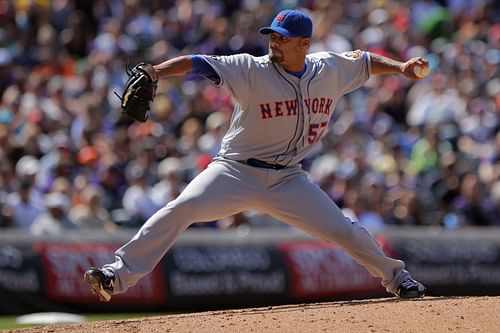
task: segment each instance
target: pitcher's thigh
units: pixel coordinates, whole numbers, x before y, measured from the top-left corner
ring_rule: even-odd
[[[186,187],[177,199],[168,204],[166,208],[190,217],[191,222],[201,222],[218,219],[227,216],[232,215],[245,209],[249,206],[253,205],[253,197],[257,195],[258,190],[254,182],[246,178],[249,176],[238,172],[223,163],[215,162],[193,179]]]
[[[357,223],[353,225],[350,220],[346,218],[331,198],[329,198],[323,190],[316,185],[312,183],[304,176],[299,176],[284,183],[267,193],[266,198],[266,212],[281,221],[294,226],[323,239],[336,242],[342,239],[351,238],[358,228]]]

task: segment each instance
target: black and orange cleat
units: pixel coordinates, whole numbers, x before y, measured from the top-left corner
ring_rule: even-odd
[[[114,289],[114,284],[115,278],[111,273],[105,272],[100,269],[92,267],[84,273],[84,282],[90,285],[93,293],[99,296],[100,301],[107,302],[111,299]]]

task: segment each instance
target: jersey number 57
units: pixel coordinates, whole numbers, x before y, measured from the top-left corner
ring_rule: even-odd
[[[308,143],[311,144],[318,142],[321,138],[325,130],[328,123],[326,122],[322,122],[320,123],[314,123],[310,124],[308,134]]]

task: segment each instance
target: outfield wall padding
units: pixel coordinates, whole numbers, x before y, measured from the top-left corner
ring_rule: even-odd
[[[46,311],[83,312],[110,311],[196,311],[208,309],[286,304],[290,303],[382,297],[388,296],[378,279],[371,277],[367,271],[336,245],[319,240],[294,229],[284,228],[216,230],[195,228],[186,231],[152,272],[126,293],[115,297],[108,303],[100,303],[81,279],[87,267],[102,265],[113,260],[113,252],[132,237],[134,231],[125,229],[114,235],[107,235],[96,232],[70,232],[61,237],[36,238],[15,230],[3,230],[0,234],[0,314],[19,314]],[[450,231],[431,228],[398,228],[375,234],[385,252],[394,257],[403,259],[413,276],[428,286],[428,295],[500,295],[500,229],[484,228]]]

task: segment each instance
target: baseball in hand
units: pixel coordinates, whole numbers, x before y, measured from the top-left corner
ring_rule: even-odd
[[[414,74],[419,78],[423,78],[427,76],[429,73],[429,66],[427,65],[415,65],[413,69]]]

